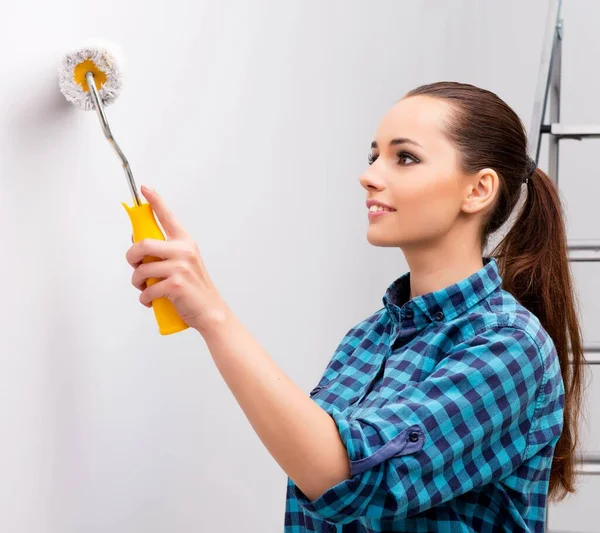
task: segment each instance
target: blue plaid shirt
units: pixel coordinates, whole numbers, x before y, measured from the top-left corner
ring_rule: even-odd
[[[311,502],[290,479],[286,499],[285,532],[417,532],[543,532],[550,470],[555,445],[562,430],[564,391],[555,345],[537,319],[502,288],[496,259],[484,258],[484,267],[451,287],[410,299],[410,272],[391,284],[383,299],[383,308],[347,332],[310,397],[333,417],[350,458],[351,476]]]

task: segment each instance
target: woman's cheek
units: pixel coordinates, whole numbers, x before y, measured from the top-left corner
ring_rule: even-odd
[[[406,190],[398,208],[399,213],[406,224],[414,227],[414,232],[425,238],[429,238],[446,233],[456,218],[456,210],[453,202],[448,200],[455,195],[455,188],[446,180],[439,180]]]

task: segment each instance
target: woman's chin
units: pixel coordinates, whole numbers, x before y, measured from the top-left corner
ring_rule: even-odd
[[[379,247],[399,247],[399,239],[395,236],[390,235],[383,231],[377,228],[370,228],[367,232],[367,240],[371,245]]]

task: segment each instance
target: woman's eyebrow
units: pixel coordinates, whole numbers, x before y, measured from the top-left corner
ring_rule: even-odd
[[[411,144],[418,147],[423,148],[419,143],[411,139],[402,137],[400,138],[396,138],[391,140],[389,144],[391,146],[402,144]],[[371,148],[374,149],[378,148],[378,145],[376,141],[371,142]]]

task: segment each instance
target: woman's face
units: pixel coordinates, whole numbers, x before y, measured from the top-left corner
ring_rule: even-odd
[[[360,182],[367,192],[369,226],[367,238],[370,243],[377,246],[407,247],[433,243],[447,235],[463,211],[465,197],[469,195],[468,185],[472,185],[459,167],[458,152],[443,133],[445,122],[451,120],[450,106],[445,101],[425,96],[416,96],[401,100],[386,113],[378,127],[369,158],[369,166],[361,177]]]

